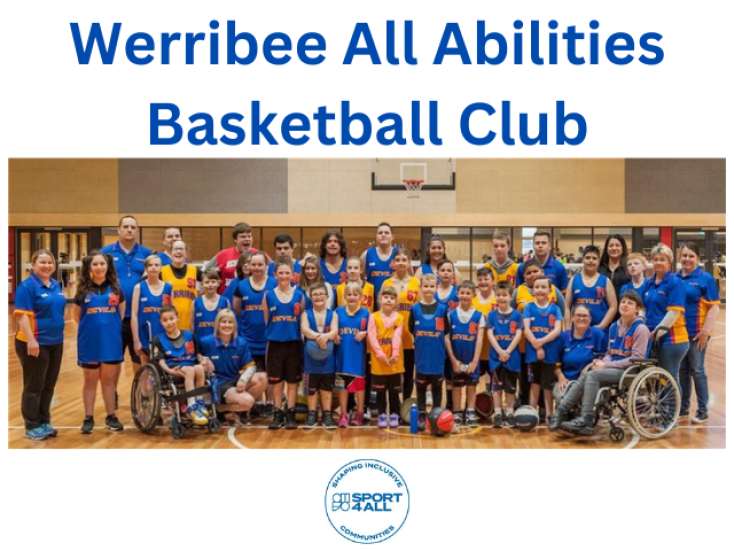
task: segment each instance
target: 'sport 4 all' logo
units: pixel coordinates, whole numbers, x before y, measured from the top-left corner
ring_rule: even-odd
[[[409,509],[409,492],[404,480],[400,474],[388,464],[377,460],[357,460],[344,466],[332,477],[327,488],[325,499],[325,506],[328,519],[336,531],[345,538],[356,543],[369,544],[382,542],[393,536],[404,525]]]

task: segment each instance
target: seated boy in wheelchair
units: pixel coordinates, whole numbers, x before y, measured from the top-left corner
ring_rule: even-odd
[[[643,319],[639,317],[639,312],[644,306],[641,297],[634,291],[628,291],[622,294],[619,305],[620,319],[611,325],[609,337],[609,347],[606,355],[601,359],[597,359],[589,364],[576,385],[570,385],[551,418],[549,424],[549,430],[555,431],[560,428],[570,433],[588,436],[592,435],[595,421],[594,407],[597,394],[601,387],[616,386],[627,368],[631,366],[635,360],[646,358],[650,334]],[[566,412],[572,411],[581,402],[581,412],[575,419],[564,421]]]
[[[159,313],[161,324],[165,332],[155,336],[153,343],[153,348],[156,352],[154,359],[158,361],[160,368],[173,378],[183,379],[185,391],[189,392],[206,386],[206,372],[204,366],[198,363],[196,353],[193,334],[185,330],[180,330],[178,326],[179,318],[176,308],[172,306],[163,306]],[[208,413],[202,396],[187,398],[188,407],[186,412],[195,425],[203,426],[208,424]]]

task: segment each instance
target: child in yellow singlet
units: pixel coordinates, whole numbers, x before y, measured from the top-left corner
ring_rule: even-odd
[[[178,313],[180,330],[193,331],[193,312],[194,302],[198,295],[197,285],[201,280],[201,271],[197,266],[186,264],[187,250],[186,243],[180,240],[174,242],[172,246],[172,263],[161,269],[161,279],[172,284],[172,304]]]
[[[346,282],[337,285],[336,289],[337,307],[346,305],[344,294],[346,283],[359,283],[362,287],[362,306],[366,308],[371,313],[375,311],[375,294],[374,285],[368,282],[362,280],[362,269],[361,258],[354,256],[347,259],[346,274]]]

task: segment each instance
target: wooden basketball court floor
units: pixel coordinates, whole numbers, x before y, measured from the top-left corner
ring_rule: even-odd
[[[298,449],[443,449],[448,448],[471,449],[616,449],[633,448],[656,449],[726,448],[725,341],[725,306],[720,313],[706,359],[710,390],[710,421],[703,425],[695,425],[689,420],[681,420],[679,426],[661,440],[644,440],[625,424],[625,441],[613,444],[607,437],[607,430],[598,427],[596,436],[587,438],[571,438],[549,433],[544,425],[529,434],[507,428],[497,429],[484,425],[477,429],[462,428],[459,434],[438,438],[427,435],[411,435],[405,426],[395,430],[381,430],[373,426],[328,431],[322,428],[272,431],[266,428],[267,420],[256,420],[250,427],[226,427],[213,436],[204,430],[189,431],[186,437],[180,440],[173,440],[169,429],[161,427],[152,435],[141,434],[132,424],[129,405],[129,391],[132,378],[132,371],[129,361],[124,365],[120,383],[120,407],[118,414],[125,427],[123,432],[113,433],[103,427],[104,415],[101,397],[98,393],[95,415],[97,425],[92,435],[80,435],[79,428],[83,419],[81,370],[76,365],[76,328],[73,322],[67,323],[64,359],[52,410],[52,421],[59,431],[58,437],[37,443],[25,439],[20,407],[22,384],[22,371],[14,350],[14,326],[11,307],[8,362],[9,389],[8,448],[126,449],[147,448],[183,449],[187,448]]]

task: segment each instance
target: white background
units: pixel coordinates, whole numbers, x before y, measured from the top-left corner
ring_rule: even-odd
[[[731,151],[731,84],[730,2],[603,2],[381,2],[148,2],[18,2],[2,7],[2,135],[5,157],[337,157],[437,156],[444,157],[727,157]],[[29,543],[35,548],[75,545],[77,549],[183,546],[190,550],[215,547],[277,549],[319,547],[331,550],[351,545],[332,530],[322,508],[326,483],[340,465],[369,456],[391,463],[405,478],[411,490],[411,511],[402,532],[380,545],[395,549],[411,545],[440,550],[465,546],[505,549],[594,547],[598,549],[668,547],[675,549],[719,547],[724,539],[725,520],[730,520],[731,462],[726,451],[609,452],[477,451],[272,451],[252,452],[5,452],[3,474],[7,544]],[[314,139],[306,146],[148,146],[148,107],[151,102],[176,102],[185,116],[201,110],[219,116],[232,110],[248,114],[250,101],[259,100],[267,111],[312,113],[321,104],[335,110],[346,99],[374,118],[387,110],[409,115],[409,100],[440,101],[442,147],[323,147]],[[598,19],[601,38],[622,30],[636,37],[652,30],[662,34],[663,64],[616,66],[602,58],[599,66],[543,65],[462,66],[457,59],[436,67],[431,64],[445,23],[459,21],[471,53],[477,19],[486,19],[488,28],[512,36],[514,19],[523,19],[528,37],[530,19],[553,20],[588,32],[588,21]],[[327,38],[326,63],[307,67],[296,60],[285,66],[270,66],[261,58],[250,66],[207,65],[208,49],[199,50],[198,64],[186,67],[180,47],[171,65],[134,66],[125,59],[121,42],[114,66],[103,66],[96,55],[89,66],[77,65],[69,24],[78,21],[85,37],[90,22],[122,23],[121,41],[135,31],[147,31],[158,40],[161,32],[208,32],[209,20],[219,19],[223,60],[225,20],[236,19],[238,31],[250,31],[262,42],[269,32],[284,31],[294,38],[312,30]],[[588,136],[580,147],[471,146],[460,137],[458,121],[461,110],[471,102],[512,100],[515,112],[552,113],[556,99],[588,120]],[[355,22],[370,22],[378,47],[384,40],[384,21],[413,19],[419,66],[371,66],[366,58],[347,68],[341,64]],[[164,471],[175,484],[161,486]]]

